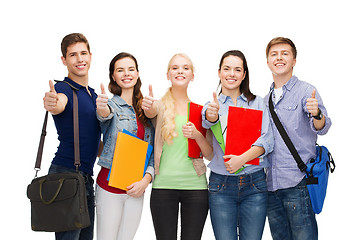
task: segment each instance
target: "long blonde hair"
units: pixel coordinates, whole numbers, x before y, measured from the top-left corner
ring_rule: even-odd
[[[175,100],[172,93],[172,87],[170,87],[165,94],[161,99],[161,101],[164,106],[164,110],[162,123],[161,132],[163,140],[167,142],[169,145],[173,143],[173,138],[177,137],[178,135],[176,131],[175,130],[176,125],[175,120],[176,111],[175,106]],[[186,54],[182,53],[176,53],[170,60],[168,64],[168,67],[167,72],[169,72],[173,59],[178,56],[184,57],[189,63],[192,71],[194,74],[194,68],[193,64],[191,60]]]

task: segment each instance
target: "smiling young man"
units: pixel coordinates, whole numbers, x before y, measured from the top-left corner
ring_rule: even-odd
[[[73,111],[73,91],[71,86],[75,87],[78,100],[80,153],[80,158],[81,164],[79,169],[85,179],[87,195],[87,201],[91,224],[89,227],[79,230],[56,233],[56,239],[65,239],[70,240],[83,239],[88,240],[93,239],[94,213],[94,198],[93,179],[92,179],[94,163],[97,157],[101,133],[99,123],[96,116],[96,101],[97,95],[92,88],[88,87],[88,71],[90,67],[92,57],[87,39],[81,33],[73,33],[64,37],[61,44],[62,57],[61,57],[63,64],[68,68],[68,77],[54,85],[52,81],[49,81],[50,91],[45,93],[44,102],[44,108],[52,114],[58,134],[58,138],[60,142],[56,153],[49,170],[49,173],[67,172],[75,172],[74,159]]]
[[[269,92],[265,98],[265,105],[269,106],[269,98],[272,93],[273,108],[278,116],[302,160],[306,163],[311,159],[316,157],[315,146],[317,139],[317,135],[323,135],[327,133],[332,124],[321,98],[315,87],[308,83],[300,80],[293,74],[293,69],[296,63],[296,57],[297,53],[295,45],[289,38],[278,37],[271,40],[267,46],[266,50],[267,64],[272,73],[274,81]],[[275,140],[274,151],[268,155],[270,166],[267,170],[268,204],[268,211],[267,213],[272,237],[277,240],[286,239],[310,240],[318,239],[318,230],[314,212],[313,212],[309,195],[304,177],[305,173],[300,171],[293,156],[290,152],[276,127],[270,113],[270,119],[272,126]]]

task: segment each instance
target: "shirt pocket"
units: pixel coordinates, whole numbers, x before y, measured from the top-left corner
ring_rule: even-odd
[[[290,112],[291,112],[295,111],[298,107],[298,103],[290,103],[286,104],[281,107],[283,110],[283,111]]]
[[[131,114],[129,114],[122,112],[116,112],[116,126],[118,131],[123,131],[121,130],[125,129],[129,131],[131,122],[133,120],[135,120],[135,115]]]

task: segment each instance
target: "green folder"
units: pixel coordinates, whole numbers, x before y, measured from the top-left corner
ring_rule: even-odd
[[[215,125],[211,126],[210,130],[211,129],[217,141],[223,152],[225,152],[225,145],[224,138],[222,133],[222,129],[220,121],[218,121]],[[237,174],[247,167],[243,166],[233,174]]]

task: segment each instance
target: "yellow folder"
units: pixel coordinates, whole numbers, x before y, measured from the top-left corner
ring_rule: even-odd
[[[143,177],[146,155],[147,153],[148,143],[142,140],[119,131],[117,138],[114,155],[109,181],[109,186],[125,190],[133,183],[141,180]]]

